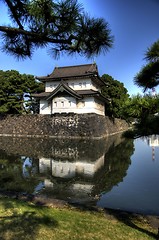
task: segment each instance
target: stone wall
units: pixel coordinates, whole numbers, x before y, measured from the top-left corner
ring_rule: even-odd
[[[44,137],[77,138],[101,138],[128,129],[128,125],[125,121],[117,119],[112,120],[107,117],[94,114],[67,114],[45,115],[34,114],[32,115],[0,115],[0,136],[16,136],[39,137]]]

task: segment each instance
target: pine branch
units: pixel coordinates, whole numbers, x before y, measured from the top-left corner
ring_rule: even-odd
[[[67,39],[57,39],[51,38],[43,34],[39,34],[34,32],[32,32],[22,29],[10,27],[4,26],[0,26],[0,31],[2,32],[9,33],[20,34],[31,37],[33,39],[29,39],[32,41],[36,40],[38,42],[39,40],[42,41],[50,43],[54,43],[58,44],[56,43],[63,44],[69,44],[73,43],[70,41],[73,40],[73,35],[72,35]]]

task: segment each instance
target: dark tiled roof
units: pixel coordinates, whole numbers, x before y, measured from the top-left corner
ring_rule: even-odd
[[[37,79],[46,81],[51,80],[61,79],[65,78],[76,77],[80,77],[94,75],[94,74],[98,75],[98,71],[97,66],[94,62],[93,64],[78,65],[74,66],[60,67],[55,67],[53,72],[49,75],[48,76],[36,77]]]

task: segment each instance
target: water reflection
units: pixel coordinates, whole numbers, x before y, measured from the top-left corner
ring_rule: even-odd
[[[147,212],[159,214],[159,190],[158,186],[159,182],[159,135],[154,135],[134,140],[122,138],[120,134],[101,140],[80,140],[58,139],[24,138],[16,138],[6,137],[0,138],[0,191],[6,192],[6,191],[35,194],[77,202],[92,203],[102,207],[126,210],[143,213]]]
[[[123,182],[119,180],[117,185],[114,184],[113,188],[108,192],[106,191],[102,193],[99,200],[97,204],[99,206],[115,209],[119,209],[134,212],[151,214],[158,215],[159,213],[159,187],[158,189],[159,181],[159,139],[159,135],[151,135],[153,136],[145,137],[134,140],[134,149],[135,149],[134,153],[131,157],[131,164],[127,171],[127,175],[123,178]],[[153,151],[155,147],[155,152]]]
[[[38,185],[38,180],[35,176],[37,175],[38,169],[38,164],[35,158],[34,161],[32,165],[27,167],[25,163],[25,158],[20,156],[16,154],[16,155],[8,153],[4,150],[1,149],[0,152],[0,190],[3,191],[27,192],[29,192],[29,193],[34,191],[34,187],[37,183]],[[28,160],[31,161],[31,159]]]
[[[1,137],[0,146],[0,190],[28,192],[29,193],[39,193],[52,197],[73,201],[92,202],[96,202],[101,193],[110,191],[114,185],[116,185],[123,180],[127,173],[127,169],[131,163],[130,157],[133,153],[134,149],[133,144],[133,140],[126,140],[119,135],[111,136],[106,139],[100,140],[80,140],[58,139],[37,139]]]
[[[155,158],[155,148],[158,147],[159,147],[159,135],[152,135],[148,137],[146,137],[144,138],[147,143],[151,148],[152,146],[152,159],[154,162]]]

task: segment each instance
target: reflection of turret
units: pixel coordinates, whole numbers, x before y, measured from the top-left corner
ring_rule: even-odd
[[[55,196],[60,199],[62,198],[66,200],[67,198],[67,200],[71,199],[71,201],[75,201],[80,200],[80,202],[88,202],[96,200],[97,199],[93,197],[95,196],[91,196],[92,189],[94,188],[94,184],[90,182],[72,182],[68,184],[65,182],[51,182],[50,179],[45,179],[44,181],[45,191],[45,192],[48,196],[53,194],[54,198]]]
[[[52,183],[49,179],[45,179],[44,182],[45,187],[47,190],[51,189],[55,192],[60,192],[59,189],[62,190],[62,194],[64,195],[68,195],[75,199],[79,198],[85,200],[85,201],[89,199],[90,200],[91,193],[94,186],[94,185],[91,181],[91,180],[96,172],[103,166],[104,166],[104,156],[105,152],[102,153],[104,154],[95,161],[91,161],[85,156],[86,160],[79,161],[78,158],[73,161],[67,160],[56,160],[48,158],[40,158],[39,161],[39,170],[41,174],[45,174],[44,173],[49,171],[54,178],[58,178],[58,181],[53,181]],[[67,179],[67,180],[71,179],[71,184],[67,184],[61,180],[63,179]]]
[[[81,161],[83,162],[77,161],[71,162],[66,160],[66,161],[59,161],[52,159],[44,158],[40,158],[39,161],[39,169],[40,173],[46,172],[46,170],[51,170],[51,172],[52,176],[56,177],[65,178],[70,178],[74,177],[78,175],[84,175],[82,176],[92,177],[97,170],[101,168],[104,164],[104,152],[102,156],[95,161],[93,162]]]
[[[122,180],[126,173],[127,168],[130,163],[130,156],[132,152],[133,145],[127,139],[126,141],[126,145],[122,146],[122,142],[125,142],[119,135],[115,135],[101,141],[81,141],[80,143],[75,141],[71,141],[70,144],[57,145],[52,146],[52,157],[39,157],[39,170],[40,174],[44,177],[44,181],[45,189],[43,192],[58,198],[68,199],[68,198],[74,201],[78,200],[83,201],[96,201],[98,196],[101,191],[105,191],[109,190],[117,183]],[[128,150],[128,154],[123,155],[123,146],[125,153],[130,146],[130,151]],[[114,155],[109,158],[109,152],[111,153],[114,148]]]
[[[149,146],[155,147],[159,146],[159,135],[151,135],[151,136],[147,138],[147,142]]]
[[[147,142],[150,147],[152,147],[152,159],[154,162],[155,158],[155,147],[158,147],[159,145],[159,135],[152,135],[148,137],[147,138]]]

